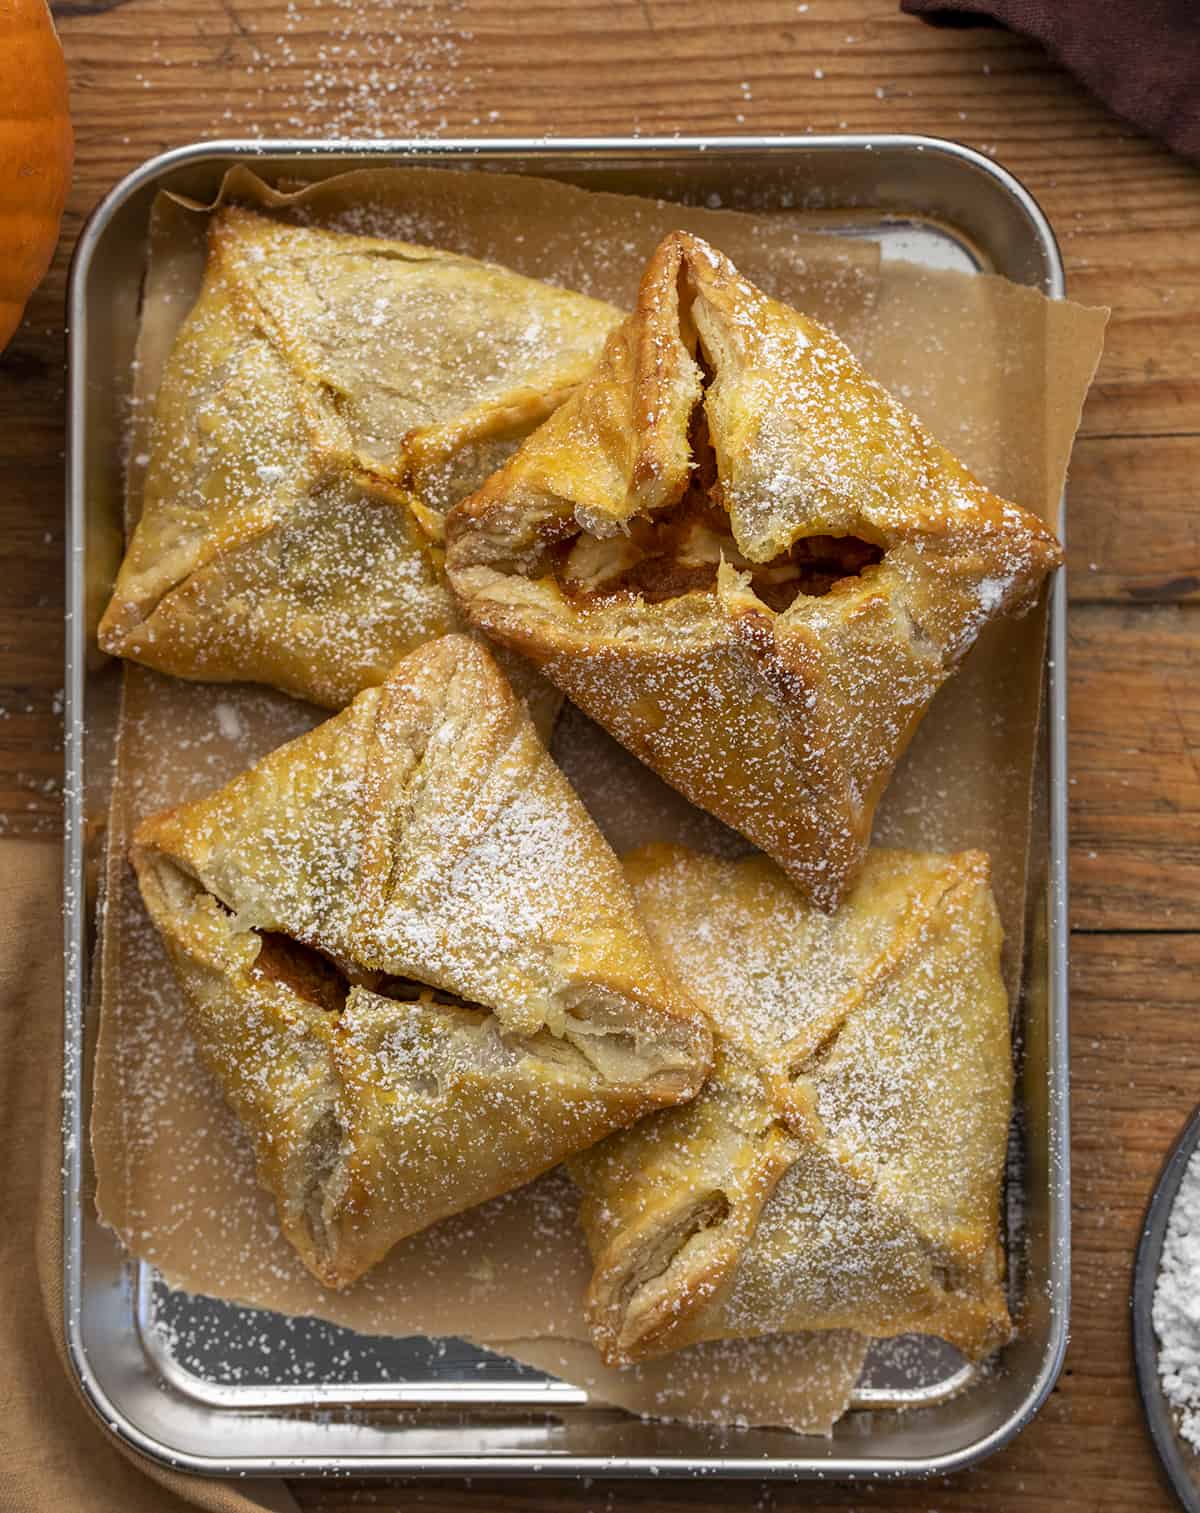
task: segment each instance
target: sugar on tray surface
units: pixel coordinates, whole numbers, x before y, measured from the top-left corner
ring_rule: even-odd
[[[1187,1164],[1169,1216],[1154,1295],[1152,1317],[1159,1343],[1158,1368],[1163,1391],[1173,1409],[1180,1434],[1195,1451],[1200,1452],[1200,1150],[1195,1151]]]

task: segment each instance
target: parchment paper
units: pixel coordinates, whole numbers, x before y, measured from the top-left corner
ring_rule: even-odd
[[[249,1145],[192,1049],[175,984],[124,859],[125,841],[140,816],[210,790],[322,716],[269,690],[184,684],[130,665],[126,677],[107,880],[93,1130],[98,1210],[136,1256],[152,1262],[177,1287],[293,1313],[311,1313],[370,1332],[464,1336],[567,1376],[621,1406],[679,1416],[823,1429],[839,1414],[861,1366],[863,1343],[854,1338],[773,1340],[684,1354],[674,1365],[606,1373],[587,1341],[579,1302],[590,1270],[569,1182],[557,1173],[414,1237],[346,1293],[329,1294],[307,1275],[277,1231],[272,1200],[256,1187]],[[349,174],[283,201],[238,169],[222,192],[306,220],[443,245],[629,305],[644,261],[664,232],[681,225],[709,238],[761,285],[835,327],[866,361],[992,488],[1053,519],[1083,396],[1098,358],[1105,316],[990,279],[883,264],[872,244],[808,235],[790,218],[682,208],[505,175],[397,169]],[[879,841],[942,849],[981,846],[992,854],[1013,984],[1019,967],[1030,792],[1044,641],[1044,614],[993,627],[935,703],[887,795],[875,830]],[[746,845],[679,797],[570,707],[554,739],[557,758],[618,850],[657,837],[720,850]],[[154,211],[130,451],[128,521],[137,519],[151,401],[171,342],[195,295],[203,264],[204,209],[161,197]]]

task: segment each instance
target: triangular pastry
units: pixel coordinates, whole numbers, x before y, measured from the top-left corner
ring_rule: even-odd
[[[379,683],[406,650],[459,624],[441,575],[441,511],[483,479],[582,379],[619,314],[609,305],[473,259],[396,241],[290,225],[235,206],[213,216],[202,290],[174,345],[157,395],[142,509],[98,635],[104,649],[181,677],[265,682],[328,707],[340,707],[365,686]]]
[[[932,696],[991,618],[1030,605],[1045,574],[1062,559],[1059,544],[1040,519],[989,492],[872,379],[831,331],[757,290],[704,241],[679,231],[662,242],[645,271],[635,313],[611,335],[592,375],[477,492],[453,510],[447,522],[447,565],[453,587],[472,623],[537,663],[568,696],[678,789],[764,849],[822,907],[834,907],[866,854],[875,806]]]
[[[481,645],[456,635],[420,647],[337,716],[274,752],[212,796],[146,820],[136,832],[133,857],[143,895],[183,985],[197,1042],[254,1142],[261,1181],[276,1197],[284,1232],[318,1279],[340,1287],[360,1275],[400,1239],[436,1220],[510,1189],[641,1115],[692,1096],[705,1076],[711,1041],[705,1022],[654,957],[619,864],[537,737],[529,716]]]
[[[1013,1085],[1009,1021],[999,964],[1001,932],[982,853],[942,856],[873,849],[856,885],[835,915],[821,913],[764,857],[725,861],[661,845],[629,857],[626,871],[655,946],[711,1018],[716,1032],[715,1071],[700,1096],[684,1107],[655,1114],[568,1163],[583,1192],[581,1215],[596,1265],[587,1305],[597,1347],[610,1365],[650,1358],[701,1340],[831,1329],[882,1337],[913,1332],[942,1336],[972,1357],[985,1354],[1009,1337],[998,1217]]]

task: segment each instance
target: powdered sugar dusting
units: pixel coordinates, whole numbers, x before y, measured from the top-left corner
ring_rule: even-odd
[[[543,1183],[430,1230],[417,1251],[400,1247],[411,1266],[381,1267],[355,1289],[356,1296],[374,1300],[372,1307],[306,1292],[253,1183],[251,1158],[238,1126],[190,1054],[190,1041],[171,1035],[180,1007],[156,942],[143,958],[131,957],[131,979],[151,986],[159,973],[161,1008],[143,1035],[136,1030],[138,1009],[123,1016],[134,1028],[128,1060],[129,1085],[150,1092],[146,1129],[136,1128],[128,1150],[140,1177],[157,1162],[167,1176],[148,1180],[132,1234],[135,1245],[144,1242],[176,1272],[232,1296],[256,1296],[301,1312],[312,1308],[374,1327],[460,1328],[477,1301],[515,1330],[546,1328],[578,1332],[582,1326],[574,1305],[586,1281],[586,1260],[564,1273],[559,1264],[574,1235],[574,1202],[569,1189],[543,1213],[534,1200]],[[147,744],[142,754],[150,787],[165,789],[157,804],[179,797],[179,789],[201,794],[260,754],[264,719],[272,732],[268,746],[312,720],[313,714],[291,705],[296,725],[283,732],[275,720],[285,703],[240,687],[222,695],[246,715],[247,735],[231,762],[220,720],[202,687],[189,691],[202,708],[199,735],[184,721],[176,732],[170,714],[146,720]],[[920,789],[920,831],[940,843],[959,844],[957,789],[942,776]],[[967,444],[979,421],[952,408],[952,420],[941,427]],[[514,1218],[515,1245],[493,1242],[506,1215]],[[202,1266],[194,1260],[197,1230],[214,1236]],[[983,698],[978,721],[999,722],[1004,710]],[[361,229],[390,226],[389,216],[366,209]],[[961,762],[961,744],[949,740],[940,754],[947,765]],[[611,808],[620,808],[619,778],[599,774],[597,784],[613,786]],[[937,384],[937,354],[930,353],[930,383]],[[435,1293],[453,1296],[446,1310],[439,1312]],[[437,1278],[431,1290],[421,1294],[421,1276]],[[199,1098],[180,1109],[193,1085],[199,1088]],[[513,1254],[529,1264],[504,1270]],[[160,772],[169,766],[176,776],[160,783]],[[540,1268],[552,1254],[550,1276]],[[266,470],[265,484],[275,482],[268,462]],[[1012,754],[1010,738],[1003,751],[1006,762]],[[131,1126],[137,1125],[136,1111],[127,1110]]]
[[[236,742],[243,736],[243,729],[240,717],[235,707],[231,704],[223,701],[217,704],[215,711],[218,728],[222,737],[227,740]]]
[[[815,1046],[827,1033],[841,1006],[880,955],[903,915],[907,899],[902,891],[869,913],[848,907],[834,916],[812,908],[797,890],[781,885],[777,871],[760,860],[743,865],[702,858],[674,849],[658,861],[638,892],[656,939],[692,978],[703,983],[705,1000],[722,1035],[759,1059],[787,1055],[789,1047]]]
[[[261,1180],[277,1197],[282,1230],[320,1281],[336,1286],[359,1277],[399,1240],[450,1214],[524,1182],[645,1111],[689,1097],[704,1073],[707,1037],[653,960],[615,858],[598,836],[485,651],[464,636],[423,647],[341,713],[199,802],[152,818],[139,831],[135,860],[146,906],[171,947],[197,1041],[254,1141]]]
[[[434,137],[446,131],[450,113],[461,118],[467,103],[489,71],[485,67],[469,74],[463,65],[463,52],[475,39],[464,23],[465,0],[441,0],[437,5],[390,3],[386,0],[288,0],[279,31],[274,36],[258,34],[244,69],[247,77],[269,87],[279,78],[286,80],[279,102],[284,126],[305,136]],[[494,108],[486,113],[486,124],[494,129],[502,113]],[[473,127],[484,125],[484,117],[467,117]],[[261,111],[250,128],[262,132]]]
[[[1062,551],[1038,518],[989,492],[865,371],[832,331],[764,295],[705,243],[678,234],[665,240],[646,268],[638,309],[585,384],[448,525],[450,576],[471,618],[491,635],[536,650],[550,676],[574,701],[674,786],[774,857],[811,899],[833,908],[862,860],[878,797],[934,695],[995,614],[1028,606]]]
[[[475,484],[515,433],[525,433],[584,372],[618,313],[606,305],[479,262],[393,242],[290,226],[234,208],[214,219],[207,272],[199,299],[176,341],[157,400],[141,514],[100,637],[107,648],[185,677],[252,678],[335,708],[381,679],[405,651],[459,624],[439,567],[440,513]]]
[[[850,1326],[871,1334],[928,1332],[980,1353],[1005,1339],[1009,1325],[1000,1281],[999,1194],[1006,1153],[1012,1079],[1006,1003],[999,975],[999,935],[976,859],[873,852],[859,885],[832,919],[803,904],[781,873],[760,859],[724,863],[675,849],[653,849],[629,860],[637,896],[660,950],[702,993],[727,1054],[699,1105],[662,1115],[652,1132],[613,1138],[601,1160],[580,1163],[606,1256],[635,1255],[652,1244],[645,1208],[629,1196],[639,1182],[664,1217],[675,1213],[685,1179],[725,1197],[711,1224],[738,1246],[738,1262],[727,1291],[704,1274],[690,1275],[685,1240],[664,1232],[661,1240],[691,1337]],[[775,1139],[783,1172],[758,1216],[741,1218],[748,1138],[756,1151]],[[634,1318],[639,1279],[617,1277],[612,1307]],[[634,1219],[634,1234],[621,1234],[626,1215]]]

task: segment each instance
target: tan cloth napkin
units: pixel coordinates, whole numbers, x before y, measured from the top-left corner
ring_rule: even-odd
[[[62,941],[60,898],[61,848],[47,841],[0,840],[0,1175],[0,1387],[0,1511],[10,1513],[168,1513],[194,1506],[220,1513],[297,1513],[297,1505],[282,1481],[228,1483],[181,1476],[128,1458],[92,1417],[68,1379],[63,1358],[61,1269],[60,1132]]]

